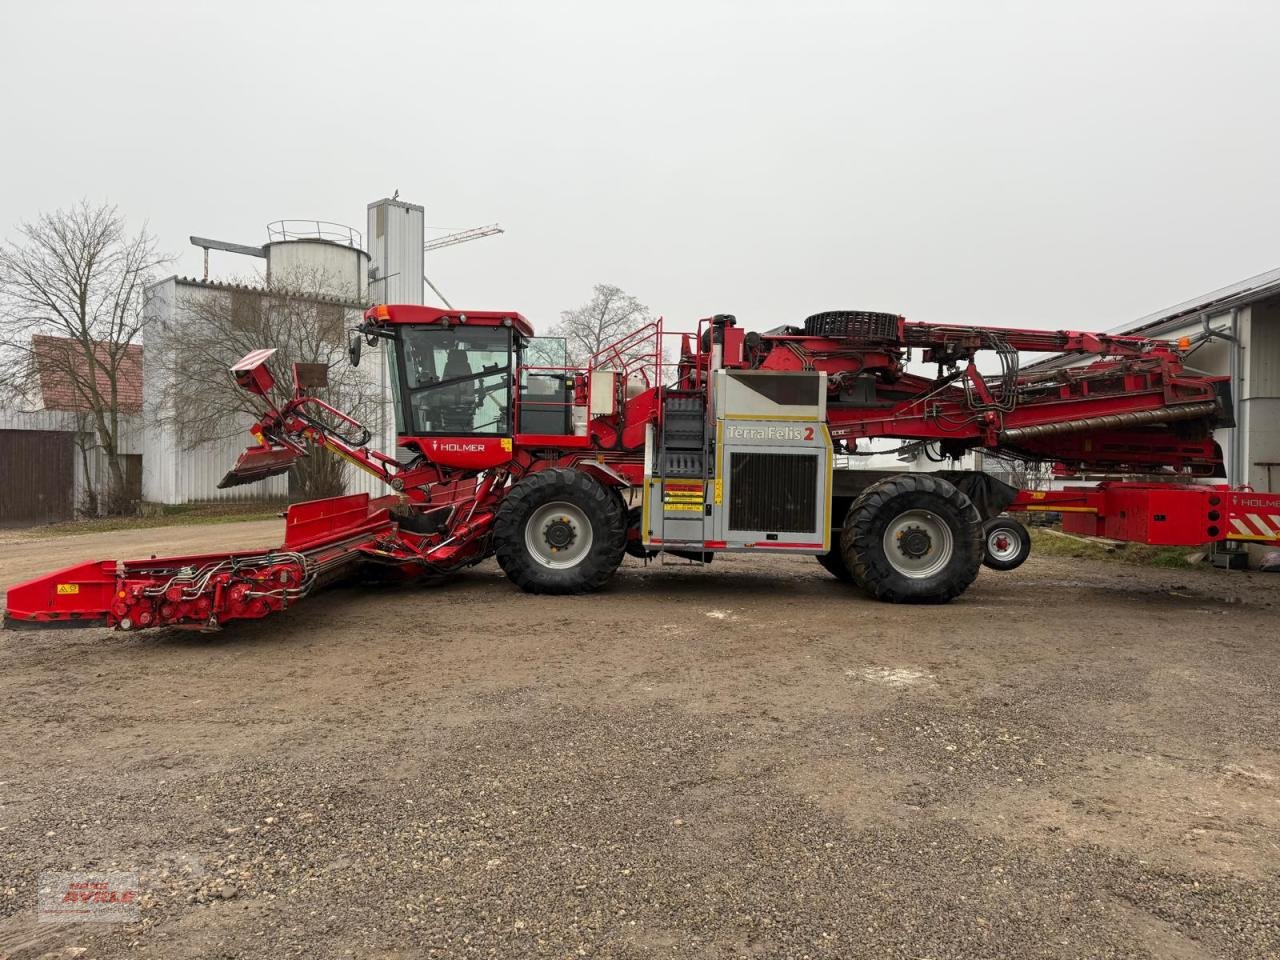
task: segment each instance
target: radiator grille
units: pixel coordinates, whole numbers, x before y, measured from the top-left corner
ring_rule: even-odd
[[[744,453],[731,453],[729,528],[733,530],[772,532],[814,532],[818,525],[816,511],[818,456],[811,454]]]

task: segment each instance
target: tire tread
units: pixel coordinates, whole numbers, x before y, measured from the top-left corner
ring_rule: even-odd
[[[926,474],[899,474],[866,487],[851,506],[841,532],[841,549],[855,583],[876,599],[904,603],[945,603],[962,594],[977,577],[983,555],[981,522],[977,510],[965,494],[946,481]],[[958,560],[945,571],[929,579],[938,581],[932,590],[905,589],[906,579],[891,567],[884,555],[877,522],[893,500],[902,497],[937,497],[968,520],[968,536],[954,538]]]
[[[510,580],[526,592],[538,594],[575,594],[594,591],[603,586],[617,569],[625,549],[626,517],[620,496],[586,473],[571,468],[553,467],[531,474],[515,484],[499,507],[494,526],[494,547],[499,565]],[[565,500],[582,507],[592,522],[594,542],[591,551],[582,563],[568,570],[552,571],[539,565],[529,556],[524,539],[525,522],[536,507],[553,500]]]

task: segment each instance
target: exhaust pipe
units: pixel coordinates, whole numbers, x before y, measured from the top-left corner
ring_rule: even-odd
[[[1066,433],[1136,426],[1195,419],[1215,415],[1219,408],[1218,401],[1212,400],[1150,410],[1011,428],[998,433],[999,442],[1005,443]]]

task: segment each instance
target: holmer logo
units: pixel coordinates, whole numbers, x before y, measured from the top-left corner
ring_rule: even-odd
[[[806,441],[813,439],[815,429],[811,426],[799,426],[786,424],[772,425],[765,427],[747,427],[736,424],[731,423],[726,424],[725,433],[729,439],[742,440]]]
[[[486,444],[478,442],[435,442],[433,445],[436,450],[444,452],[457,453],[485,452],[486,448]]]
[[[1259,498],[1244,496],[1238,496],[1235,502],[1236,507],[1247,507],[1267,509],[1274,507],[1276,502],[1271,498]]]

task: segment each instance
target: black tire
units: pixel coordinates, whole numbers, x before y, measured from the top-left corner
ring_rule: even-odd
[[[855,583],[878,600],[907,603],[946,603],[963,593],[976,577],[983,559],[982,523],[978,511],[968,497],[951,484],[929,474],[899,474],[866,487],[849,510],[841,534],[841,549]],[[886,539],[892,541],[895,554],[887,553]]]
[[[898,322],[901,318],[895,314],[879,312],[846,310],[821,312],[807,317],[804,324],[804,334],[811,336],[842,337],[895,341],[899,339]]]
[[[528,476],[513,487],[499,508],[494,528],[495,552],[500,566],[510,580],[526,592],[546,594],[573,594],[597,590],[610,578],[620,564],[625,546],[626,516],[618,495],[588,474],[572,469],[552,468]],[[529,531],[530,524],[540,525],[548,518],[541,531]],[[555,552],[564,552],[565,560],[556,559]]]
[[[853,574],[844,559],[839,542],[826,553],[815,555],[815,559],[822,567],[839,580],[850,584],[854,582]]]
[[[832,499],[832,523],[837,525],[831,531],[831,546],[827,553],[815,555],[817,562],[828,572],[842,582],[852,584],[854,580],[852,572],[845,561],[841,547],[841,525],[848,513],[851,503],[850,499],[841,497]]]
[[[643,520],[641,506],[637,505],[626,510],[625,515],[625,554],[643,560],[648,560],[657,556],[659,551],[643,546],[642,535],[640,525]]]
[[[996,517],[985,522],[982,529],[983,555],[983,565],[993,570],[1006,571],[1016,569],[1024,563],[1031,551],[1031,539],[1028,531],[1020,522],[1008,517]]]

